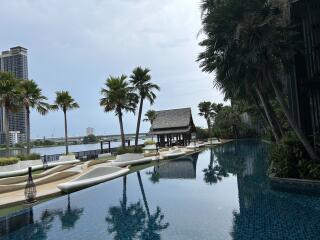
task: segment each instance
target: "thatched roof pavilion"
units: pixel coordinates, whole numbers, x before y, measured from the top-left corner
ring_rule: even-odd
[[[157,139],[160,146],[165,146],[165,145],[169,146],[176,145],[186,145],[190,143],[191,137],[191,133],[195,133],[196,129],[192,117],[191,108],[183,108],[181,109],[175,109],[159,111],[156,111],[156,118],[153,122],[151,128],[150,134],[157,135]]]

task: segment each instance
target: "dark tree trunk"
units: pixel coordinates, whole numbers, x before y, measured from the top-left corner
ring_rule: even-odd
[[[27,135],[27,154],[30,154],[30,108],[28,107],[26,107],[26,123],[27,127],[26,125]]]
[[[252,98],[254,101],[255,105],[263,119],[265,123],[265,125],[270,126],[270,125],[267,119],[266,114],[264,110],[260,105],[260,103],[258,99],[257,100],[256,96],[253,96]]]
[[[210,119],[207,119],[208,133],[208,137],[211,138],[211,126]]]
[[[268,110],[266,104],[265,100],[259,88],[255,86],[255,89],[259,98],[266,115],[270,127],[274,137],[275,137],[276,142],[279,143],[280,140],[275,128],[273,124],[272,119]]]
[[[66,110],[63,110],[64,114],[64,118],[65,132],[65,141],[66,151],[66,155],[70,154],[69,153],[68,144],[68,133],[67,118],[67,114]]]
[[[135,147],[137,147],[138,144],[139,134],[141,120],[143,105],[143,98],[141,98],[140,103],[138,115],[138,117],[136,129],[135,143]]]
[[[298,138],[304,146],[306,151],[307,151],[311,159],[317,162],[319,162],[319,158],[317,154],[309,142],[307,138],[300,128],[298,126],[290,112],[286,104],[285,99],[281,91],[277,85],[274,81],[274,79],[270,77],[270,79],[271,83],[276,95],[276,97],[279,103],[281,108],[287,119],[291,127],[294,131]]]
[[[275,112],[274,111],[272,106],[269,101],[266,100],[266,105],[267,109],[270,113],[271,118],[277,131],[280,138],[282,138],[284,136],[284,132],[280,122],[277,117]]]
[[[125,138],[123,125],[122,116],[122,111],[120,110],[118,110],[118,114],[120,129],[121,137],[122,147],[125,148]]]

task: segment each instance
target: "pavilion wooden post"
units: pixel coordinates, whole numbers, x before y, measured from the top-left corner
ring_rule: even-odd
[[[103,154],[103,141],[101,139],[100,144],[100,153]]]
[[[108,150],[110,154],[111,152],[111,141],[108,141]]]

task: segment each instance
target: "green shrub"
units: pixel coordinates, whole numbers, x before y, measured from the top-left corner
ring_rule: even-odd
[[[117,154],[119,155],[127,153],[143,153],[143,151],[142,147],[130,147],[122,148],[124,147],[119,147],[117,150]]]
[[[204,128],[196,127],[196,134],[198,139],[203,139],[201,140],[206,139],[209,137],[208,130],[202,129]]]
[[[7,158],[0,158],[0,166],[5,166],[14,164],[18,163],[19,159],[16,157],[11,157]]]
[[[269,171],[274,174],[278,177],[293,178],[320,179],[320,165],[315,163],[310,159],[301,142],[291,133],[284,137],[278,145],[274,144],[271,148],[270,154],[270,158]]]
[[[40,155],[36,153],[31,153],[33,154],[21,154],[17,155],[17,158],[21,160],[21,161],[30,160],[38,160],[40,159]]]
[[[157,143],[155,141],[151,140],[146,140],[144,143],[144,145],[154,145]]]

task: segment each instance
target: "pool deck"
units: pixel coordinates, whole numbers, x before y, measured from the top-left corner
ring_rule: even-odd
[[[95,161],[96,160],[82,164],[82,172],[73,176],[62,179],[48,183],[37,186],[37,200],[41,200],[61,195],[64,195],[58,187],[59,184],[67,182],[87,172],[93,168],[100,164],[104,164],[109,165],[106,160],[101,160]],[[1,209],[22,204],[28,204],[25,201],[24,188],[19,190],[13,191],[0,194],[0,209]],[[184,156],[189,155],[202,151],[201,149],[195,151],[187,150],[187,154]],[[222,141],[222,145],[229,142],[233,140],[226,140]],[[101,161],[101,163],[97,162]]]

